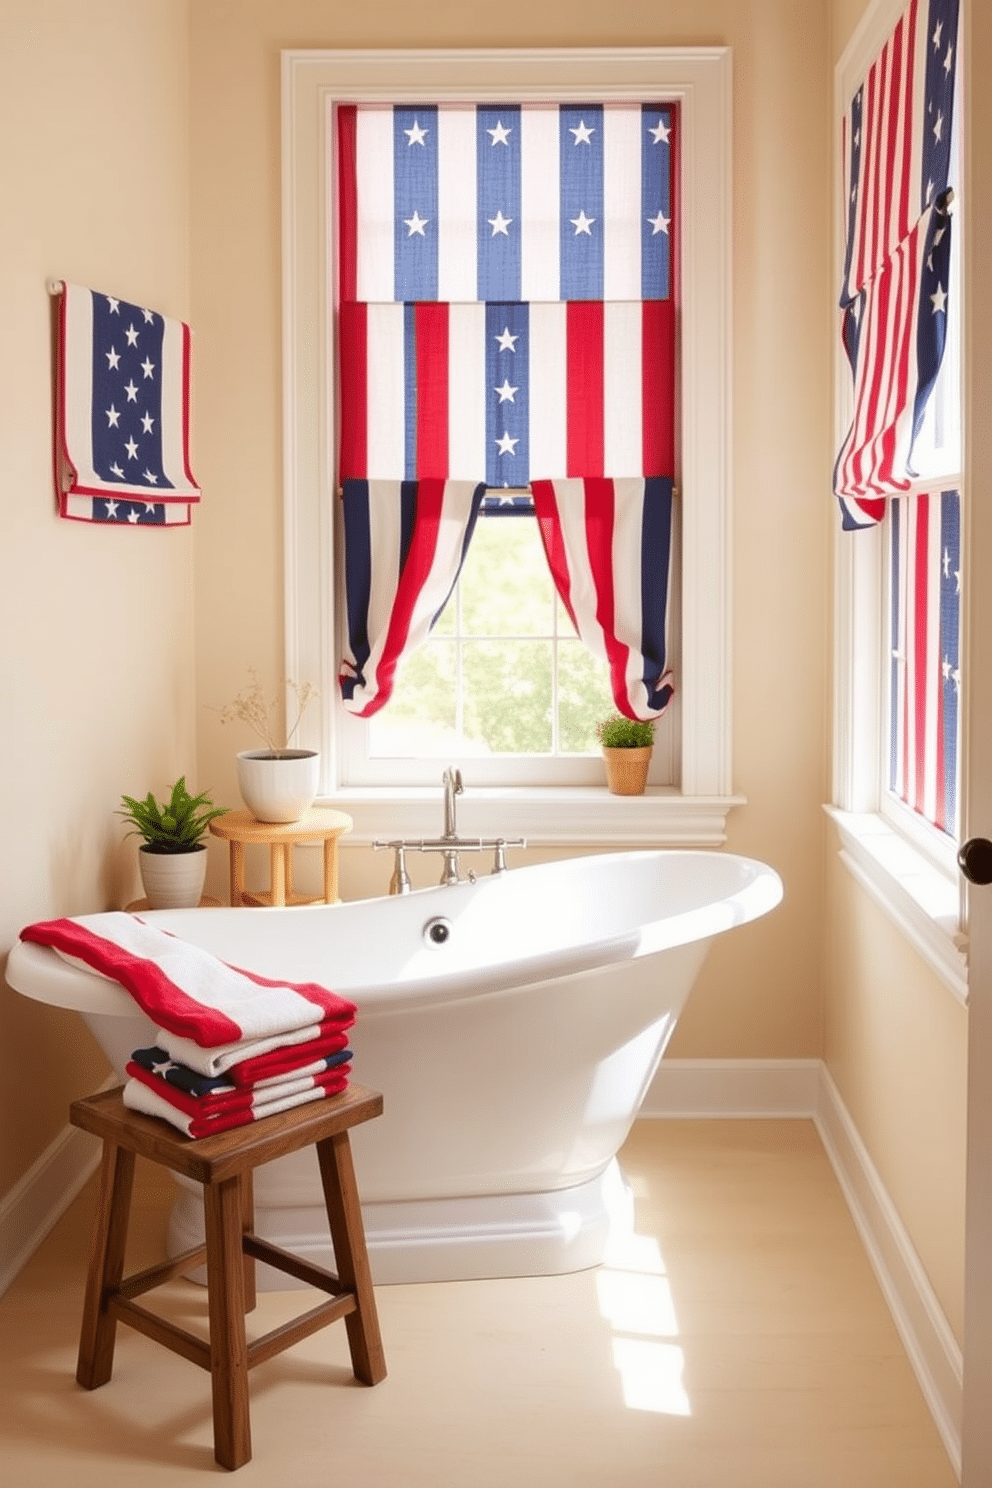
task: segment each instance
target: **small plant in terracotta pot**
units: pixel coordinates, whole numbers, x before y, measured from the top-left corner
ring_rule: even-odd
[[[596,733],[602,749],[606,766],[608,788],[612,794],[629,795],[643,794],[653,747],[654,733],[654,721],[641,721],[616,713],[596,724]]]
[[[238,722],[247,726],[264,744],[265,748],[241,751],[237,755],[238,786],[245,804],[257,819],[267,822],[287,823],[297,821],[309,810],[318,790],[320,759],[317,751],[290,747],[309,703],[318,695],[310,682],[299,684],[289,678],[286,685],[295,698],[295,715],[283,735],[277,732],[278,698],[266,696],[255,670],[249,669],[250,684],[219,710],[222,723]]]
[[[212,820],[225,814],[225,808],[215,807],[208,792],[192,797],[186,787],[184,776],[172,786],[169,798],[160,804],[150,791],[142,801],[124,794],[118,812],[132,828],[126,835],[140,835],[144,840],[139,852],[139,865],[146,896],[152,909],[190,907],[198,904],[202,895],[207,860],[204,839]]]

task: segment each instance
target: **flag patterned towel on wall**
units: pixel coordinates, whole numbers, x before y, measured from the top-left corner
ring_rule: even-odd
[[[55,474],[61,515],[66,518],[114,525],[165,526],[189,524],[192,505],[201,498],[190,464],[190,329],[186,324],[122,299],[65,282],[59,297],[55,413]]]
[[[157,1026],[190,1041],[193,1047],[214,1051],[236,1045],[245,1059],[281,1046],[305,1030],[341,1033],[352,1025],[357,1010],[354,1004],[318,984],[281,982],[230,966],[205,951],[122,911],[34,923],[21,930],[21,939],[51,947],[122,985]]]

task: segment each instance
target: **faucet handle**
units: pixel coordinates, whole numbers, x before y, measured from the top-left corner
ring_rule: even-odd
[[[411,892],[411,882],[406,867],[406,845],[398,842],[395,846],[395,855],[394,870],[390,880],[389,889],[389,895],[403,895]]]

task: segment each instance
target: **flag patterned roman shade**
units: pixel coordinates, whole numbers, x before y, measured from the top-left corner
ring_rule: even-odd
[[[533,512],[530,483],[541,481],[577,510],[598,512],[587,525],[601,549],[630,553],[630,533],[637,532],[637,550],[629,575],[576,550],[551,570],[581,637],[610,660],[616,706],[632,716],[658,717],[671,695],[664,656],[675,461],[675,327],[677,110],[668,103],[343,106],[336,109],[340,406],[339,471],[345,502],[345,565],[350,648],[340,671],[345,707],[366,716],[387,701],[397,660],[423,635],[456,581],[478,512]],[[415,553],[429,594],[417,598],[405,566]],[[472,514],[456,529],[420,514],[463,510]],[[624,622],[614,612],[615,593],[623,590]],[[431,533],[451,560],[443,572]],[[607,483],[594,498],[585,489],[593,480]],[[602,535],[605,512],[617,533]]]
[[[947,196],[957,55],[958,0],[911,0],[851,103],[843,131],[847,213],[844,278],[840,300],[843,344],[853,373],[853,415],[835,464],[834,487],[846,529],[870,526],[882,518],[887,497],[908,490],[913,477],[912,448],[942,361],[946,335],[951,235]]]
[[[673,281],[675,112],[669,105],[640,105],[346,108],[338,110],[340,350],[342,369],[341,479],[474,479],[493,487],[523,487],[533,478],[674,475],[674,322]]]

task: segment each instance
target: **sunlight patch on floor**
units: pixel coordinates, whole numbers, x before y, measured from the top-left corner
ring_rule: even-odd
[[[595,1275],[600,1313],[613,1328],[612,1361],[620,1376],[624,1402],[628,1409],[683,1416],[691,1415],[691,1405],[682,1381],[685,1360],[682,1348],[672,1341],[680,1333],[669,1281],[657,1239],[634,1232],[632,1206],[623,1217],[615,1213],[602,1265]]]

